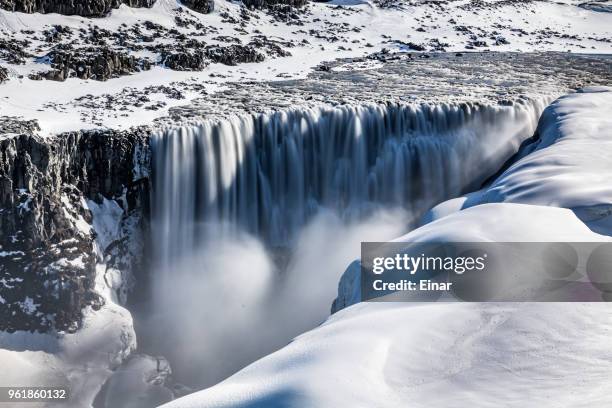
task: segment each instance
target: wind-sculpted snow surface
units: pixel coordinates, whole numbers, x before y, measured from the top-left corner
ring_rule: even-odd
[[[302,335],[280,351],[257,362],[216,386],[169,403],[163,408],[254,407],[390,407],[439,408],[471,406],[482,408],[515,407],[538,408],[544,406],[571,407],[608,406],[612,401],[607,373],[612,369],[612,351],[609,346],[609,331],[612,324],[612,308],[609,304],[527,303],[487,304],[476,303],[415,305],[411,304],[369,303],[356,305],[333,316],[320,327]]]
[[[424,305],[380,303],[354,305],[338,312],[320,327],[300,336],[283,349],[255,363],[218,385],[167,404],[163,408],[223,407],[384,406],[438,407],[461,406],[493,407],[506,406],[536,407],[547,406],[574,407],[607,406],[612,404],[612,389],[606,375],[612,368],[612,351],[609,346],[609,333],[612,326],[612,307],[605,303],[432,303]],[[587,89],[560,99],[546,110],[540,124],[537,145],[523,149],[519,159],[482,191],[438,206],[429,216],[429,223],[402,237],[399,241],[611,241],[612,229],[604,211],[595,223],[598,228],[585,224],[572,210],[555,206],[600,206],[610,201],[606,161],[611,152],[612,125],[606,115],[612,108],[612,88]],[[359,293],[341,284],[340,297],[345,296],[343,307],[360,300],[347,297],[352,293]],[[343,283],[348,284],[353,271],[349,267]],[[530,197],[530,204],[521,203],[523,197]],[[590,177],[599,171],[601,177]]]

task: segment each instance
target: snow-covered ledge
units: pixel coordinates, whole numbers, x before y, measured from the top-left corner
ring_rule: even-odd
[[[432,241],[464,241],[569,242],[601,240],[608,239],[592,232],[612,236],[612,124],[612,119],[609,114],[612,104],[612,87],[593,87],[562,97],[549,106],[542,115],[537,131],[538,139],[519,154],[519,159],[484,189],[437,205],[424,216],[423,226],[397,239],[401,242]],[[356,261],[347,268],[340,280],[337,297],[332,308],[333,312],[360,302],[360,261]]]

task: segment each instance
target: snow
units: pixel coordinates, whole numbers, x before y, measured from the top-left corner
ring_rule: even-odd
[[[202,94],[185,88],[185,100],[170,99],[161,94],[151,95],[151,99],[163,101],[168,105],[156,111],[133,107],[128,115],[107,115],[94,119],[86,107],[75,106],[75,98],[87,95],[99,96],[106,94],[116,95],[126,88],[141,90],[151,85],[167,85],[179,81],[203,85],[208,93],[223,89],[227,82],[282,80],[303,78],[322,62],[340,58],[362,56],[384,48],[396,51],[404,48],[388,39],[425,44],[436,38],[447,44],[447,51],[464,51],[469,38],[464,33],[454,30],[454,26],[472,26],[476,32],[496,32],[511,43],[485,47],[500,51],[568,51],[584,53],[612,53],[612,43],[600,40],[612,38],[612,13],[602,13],[577,7],[577,2],[527,2],[518,6],[508,4],[475,12],[462,8],[469,2],[464,0],[447,3],[440,9],[432,2],[404,6],[400,9],[384,9],[365,1],[345,1],[326,3],[309,3],[310,13],[303,17],[304,27],[274,22],[262,11],[253,12],[260,18],[247,21],[243,32],[235,31],[235,25],[224,21],[223,12],[238,18],[241,3],[218,1],[215,13],[207,15],[184,11],[208,27],[216,27],[219,31],[204,34],[176,26],[174,20],[178,3],[172,0],[158,0],[152,9],[133,9],[124,5],[106,18],[94,19],[70,16],[11,13],[0,9],[0,30],[22,39],[22,30],[41,30],[57,24],[71,27],[75,30],[93,25],[115,32],[121,24],[129,25],[147,20],[169,27],[212,44],[224,44],[217,37],[233,36],[246,43],[260,32],[275,40],[294,41],[296,47],[289,48],[292,56],[280,58],[268,58],[262,63],[243,64],[233,67],[214,63],[201,72],[181,72],[155,67],[149,71],[101,82],[90,80],[70,79],[63,83],[27,79],[28,72],[48,70],[48,65],[30,62],[20,66],[11,65],[11,80],[0,86],[0,112],[4,115],[39,119],[43,135],[82,128],[107,127],[122,129],[150,123],[156,118],[167,115],[170,108],[185,104]],[[337,35],[339,40],[331,42],[307,34],[311,30],[320,31],[328,36]],[[329,28],[340,20],[356,30],[335,31]],[[560,33],[544,39],[533,32],[552,29]],[[48,49],[49,45],[37,39],[32,45]],[[452,19],[456,21],[455,25],[448,23]],[[525,36],[517,30],[528,32]]]
[[[510,202],[543,205],[568,208],[588,207],[603,204],[612,205],[612,154],[612,118],[609,114],[612,104],[612,88],[601,88],[586,89],[581,93],[567,96],[554,103],[545,114],[540,124],[540,141],[535,151],[512,166],[487,189],[467,202],[467,205],[490,202]]]
[[[612,328],[612,306],[606,303],[434,303],[423,304],[390,303],[360,303],[346,308],[332,316],[321,326],[298,337],[286,347],[258,361],[217,385],[166,404],[164,408],[288,406],[421,407],[477,406],[481,408],[505,406],[538,407],[598,407],[612,404],[612,387],[607,374],[612,368],[612,349],[608,346]],[[562,98],[546,111],[540,124],[541,143],[535,149],[512,166],[483,191],[442,205],[429,216],[429,223],[401,237],[397,241],[611,241],[612,229],[599,228],[597,233],[570,209],[558,206],[592,205],[610,202],[605,154],[610,155],[612,128],[608,113],[612,107],[612,88],[588,89]],[[343,278],[346,284],[353,275],[350,267]],[[341,285],[341,294],[350,295],[351,289]],[[610,213],[590,211],[592,215]],[[600,178],[594,172],[604,172]]]
[[[120,232],[122,217],[123,219],[123,210],[116,201],[102,198],[102,202],[99,204],[92,200],[88,200],[86,203],[86,207],[92,212],[94,230],[96,231],[96,240],[101,250],[104,251],[117,237]]]
[[[98,263],[96,268],[95,291],[103,297],[105,302],[101,309],[96,311],[89,307],[85,309],[82,327],[75,333],[49,333],[45,334],[24,332],[7,333],[0,331],[0,360],[2,364],[2,386],[22,386],[27,385],[68,387],[70,400],[56,405],[65,408],[80,408],[92,406],[93,401],[103,385],[111,376],[113,372],[136,348],[136,340],[131,313],[117,303],[116,286],[120,285],[121,276],[116,276],[116,271]],[[100,205],[90,201],[86,203],[93,214],[93,227],[97,234],[97,246],[103,249],[115,238],[119,228],[117,224],[122,212],[114,201],[104,200]],[[37,307],[33,299],[26,297],[21,306],[24,311],[35,314]],[[72,218],[84,233],[89,233],[92,227],[79,215]],[[83,266],[81,256],[71,261],[63,259],[58,262],[71,263],[76,266]],[[65,195],[61,198],[72,213],[76,211]],[[44,406],[56,406],[52,404]]]
[[[2,361],[2,386],[11,386],[35,385],[40,386],[68,386],[72,400],[57,406],[80,408],[91,406],[93,400],[106,380],[112,374],[111,370],[117,367],[136,347],[132,319],[128,311],[108,301],[99,311],[86,310],[83,328],[73,334],[64,333],[46,334],[23,332],[12,333],[0,332],[0,361]]]
[[[416,408],[475,406],[481,408],[507,406],[537,407],[548,406],[571,407],[606,406],[612,403],[611,387],[607,374],[612,367],[612,351],[609,346],[612,323],[612,307],[607,304],[526,303],[490,304],[471,303],[453,304],[444,303],[423,305],[370,303],[356,305],[333,316],[322,326],[299,337],[278,352],[255,363],[217,386],[166,404],[163,408],[242,407],[332,407],[339,406],[362,407],[389,407],[408,406]]]

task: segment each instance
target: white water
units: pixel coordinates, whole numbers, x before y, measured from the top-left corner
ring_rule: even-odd
[[[499,168],[525,138],[533,134],[540,114],[547,101],[527,101],[511,106],[426,106],[377,105],[329,107],[233,117],[220,121],[207,121],[189,126],[168,129],[154,136],[152,143],[154,162],[153,218],[156,224],[155,239],[160,245],[156,254],[166,261],[192,251],[204,232],[201,223],[221,223],[230,229],[241,228],[275,246],[287,246],[310,217],[322,207],[330,209],[347,221],[359,219],[380,207],[402,207],[416,217],[433,205],[475,187]]]
[[[154,257],[153,310],[139,332],[148,349],[168,357],[178,379],[198,388],[214,384],[249,363],[283,345],[298,334],[319,324],[328,316],[338,280],[347,263],[359,256],[360,241],[388,240],[405,232],[411,221],[438,202],[479,186],[517,150],[521,142],[534,134],[538,119],[548,101],[526,102],[510,106],[405,106],[369,105],[358,107],[323,108],[234,117],[223,121],[209,121],[161,132],[152,139],[154,188],[152,200]],[[290,249],[284,264],[269,250],[272,246]]]

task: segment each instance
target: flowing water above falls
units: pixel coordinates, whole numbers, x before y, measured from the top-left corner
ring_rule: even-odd
[[[153,213],[156,241],[160,244],[156,254],[166,261],[192,250],[206,233],[201,226],[208,223],[223,224],[225,229],[244,229],[274,246],[288,246],[305,222],[322,208],[330,209],[347,221],[359,219],[380,206],[403,207],[416,217],[436,203],[476,187],[496,170],[518,147],[521,141],[533,134],[540,114],[547,101],[522,101],[511,106],[447,105],[378,105],[327,107],[232,117],[226,120],[203,122],[189,126],[167,129],[153,138],[154,181]]]

